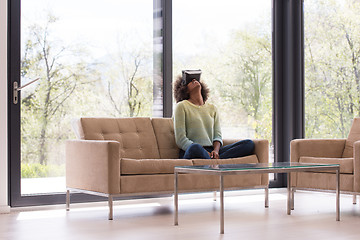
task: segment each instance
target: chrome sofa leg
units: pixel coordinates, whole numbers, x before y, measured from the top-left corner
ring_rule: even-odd
[[[268,208],[269,206],[269,187],[267,187],[269,186],[265,187],[265,208]]]
[[[217,192],[215,190],[213,193],[213,201],[216,201],[217,199]]]
[[[112,220],[113,220],[113,198],[110,194],[108,198],[109,214],[109,218],[107,219]]]
[[[357,203],[356,199],[357,201],[357,197],[355,193],[353,196],[353,204],[355,205]]]
[[[66,211],[69,211],[70,209],[70,190],[67,189],[66,194]]]

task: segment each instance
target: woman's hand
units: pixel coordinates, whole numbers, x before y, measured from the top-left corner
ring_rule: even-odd
[[[213,150],[210,154],[210,158],[213,159],[219,159],[219,153],[217,151]]]
[[[210,158],[213,159],[219,159],[219,151],[221,144],[219,141],[214,141],[213,144],[213,149],[214,149],[210,154]]]

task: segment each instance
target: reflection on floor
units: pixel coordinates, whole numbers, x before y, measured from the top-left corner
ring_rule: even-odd
[[[352,205],[352,195],[341,195],[341,222],[335,221],[335,194],[326,193],[304,192],[299,191],[295,193],[295,209],[290,216],[286,214],[286,191],[282,189],[270,189],[270,205],[268,209],[264,208],[264,198],[263,191],[254,190],[225,192],[225,235],[219,235],[219,201],[213,201],[213,193],[179,195],[179,226],[173,226],[173,197],[136,200],[115,201],[113,222],[107,220],[107,207],[105,203],[73,204],[70,211],[66,213],[64,205],[59,206],[12,209],[12,213],[0,215],[0,239],[140,239],[258,239],[360,239],[360,202],[356,205]]]

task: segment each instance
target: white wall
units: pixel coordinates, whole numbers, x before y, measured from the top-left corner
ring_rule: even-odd
[[[0,213],[7,213],[11,210],[8,205],[8,177],[7,170],[8,172],[7,155],[7,0],[0,0]]]

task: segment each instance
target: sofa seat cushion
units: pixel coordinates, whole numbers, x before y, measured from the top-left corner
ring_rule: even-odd
[[[255,163],[259,163],[258,159],[256,155],[249,155],[251,156],[247,156],[239,158],[221,159],[192,159],[193,163],[193,165],[204,165],[223,164],[236,164]]]
[[[145,195],[153,193],[160,193],[164,191],[173,193],[174,189],[174,174],[150,174],[148,175],[127,175],[121,176],[120,185],[121,183],[120,189],[122,194],[142,193]],[[180,192],[218,191],[219,189],[219,176],[214,175],[194,174],[180,174],[178,177],[178,187]],[[224,188],[227,189],[252,188],[255,186],[261,186],[261,180],[262,176],[259,174],[243,174],[241,175],[234,175],[224,176]]]
[[[296,185],[297,188],[323,189],[326,190],[335,190],[336,188],[336,175],[334,174],[326,174],[318,172],[297,172]],[[340,191],[353,192],[354,190],[354,175],[350,174],[340,174]]]
[[[121,162],[120,171],[122,175],[134,175],[157,174],[165,174],[174,173],[174,166],[192,166],[193,164],[191,160],[183,159],[140,159],[122,158],[120,162]]]
[[[354,174],[353,173],[354,167],[353,158],[332,158],[312,157],[300,157],[299,162],[302,163],[309,163],[328,164],[339,164],[340,166],[340,173]],[[316,171],[319,172],[332,172],[334,171],[329,171],[323,170],[325,171]]]

